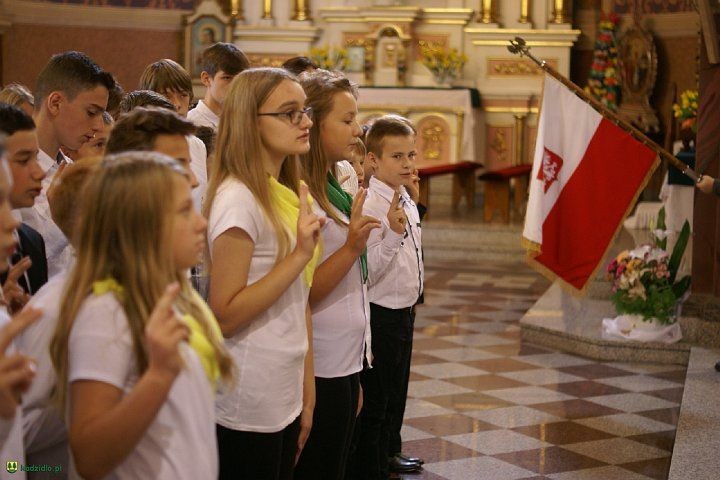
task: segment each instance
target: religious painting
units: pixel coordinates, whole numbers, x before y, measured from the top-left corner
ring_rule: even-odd
[[[347,65],[345,69],[346,72],[364,72],[365,68],[365,48],[362,46],[350,46],[346,48],[347,54]]]
[[[216,1],[212,0],[203,0],[193,14],[185,18],[185,69],[189,72],[195,83],[199,83],[199,78],[202,71],[201,58],[202,52],[208,47],[217,42],[232,42],[231,35],[232,27],[230,18],[224,14]]]

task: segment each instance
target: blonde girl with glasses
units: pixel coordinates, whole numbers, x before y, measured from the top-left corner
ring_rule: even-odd
[[[215,313],[238,371],[238,382],[217,399],[218,440],[220,452],[220,479],[291,479],[293,467],[310,431],[315,400],[311,323],[308,305],[308,295],[320,249],[318,243],[322,220],[311,212],[307,187],[300,182],[298,156],[308,152],[311,121],[304,91],[293,75],[282,69],[263,68],[243,71],[233,80],[223,109],[218,131],[216,155],[211,171],[206,206],[209,221],[210,273],[209,303]]]
[[[106,158],[83,190],[84,205],[76,233],[77,259],[67,281],[60,308],[59,323],[49,349],[57,375],[56,400],[67,415],[69,440],[76,473],[83,478],[148,479],[182,479],[215,478],[219,469],[214,428],[214,393],[219,380],[230,380],[232,365],[213,314],[188,283],[187,272],[203,252],[206,221],[193,207],[190,184],[185,169],[176,161],[158,153],[130,152]]]

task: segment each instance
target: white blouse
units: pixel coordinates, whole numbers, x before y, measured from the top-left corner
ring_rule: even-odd
[[[362,370],[364,357],[370,362],[371,342],[369,304],[366,286],[363,282],[359,257],[348,272],[325,298],[312,308],[314,360],[315,377],[330,378],[347,376]],[[321,231],[323,247],[322,263],[344,245],[347,239],[348,228],[337,224],[332,218],[326,217],[326,222]],[[315,201],[312,207],[318,216],[327,216]],[[334,209],[339,218],[347,220],[346,216],[337,209]]]
[[[238,372],[237,380],[232,388],[220,394],[216,404],[217,422],[224,427],[236,430],[271,433],[280,431],[293,422],[302,410],[304,361],[308,348],[308,342],[305,316],[309,290],[300,274],[275,303],[230,338],[225,340]],[[228,179],[219,188],[209,216],[208,239],[212,252],[212,244],[220,235],[232,228],[239,228],[249,235],[255,245],[249,269],[247,285],[251,285],[266,276],[275,265],[278,247],[275,231],[250,190],[239,180]]]

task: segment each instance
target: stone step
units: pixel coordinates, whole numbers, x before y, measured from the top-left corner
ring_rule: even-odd
[[[717,404],[720,400],[720,373],[714,370],[714,365],[720,358],[720,350],[692,347],[686,377],[683,396],[668,479],[673,480],[713,480],[718,478],[720,470],[720,411]]]

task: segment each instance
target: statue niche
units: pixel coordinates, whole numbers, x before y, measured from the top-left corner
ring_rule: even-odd
[[[402,30],[395,26],[386,26],[379,29],[376,36],[372,39],[374,44],[374,58],[372,63],[373,71],[373,76],[372,83],[376,86],[403,86],[405,83],[405,72],[407,68],[407,50],[409,39],[404,38]]]

